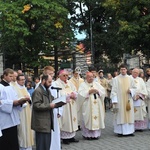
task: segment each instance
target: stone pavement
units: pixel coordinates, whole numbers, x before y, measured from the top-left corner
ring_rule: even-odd
[[[105,129],[102,130],[102,133],[100,139],[96,140],[88,141],[90,140],[85,140],[82,138],[81,131],[78,131],[75,138],[79,140],[79,143],[71,143],[70,145],[66,145],[62,144],[62,150],[150,150],[150,131],[148,130],[142,131],[144,132],[137,132],[133,133],[136,135],[133,137],[117,137],[113,132],[113,123],[112,125],[113,119],[113,113],[109,110],[107,110],[105,120]],[[36,148],[32,149],[35,150],[35,149]]]
[[[71,143],[70,145],[66,145],[62,144],[62,150],[150,150],[150,131],[148,130],[146,130],[142,132],[137,132],[133,133],[136,135],[133,137],[117,137],[113,132],[113,123],[112,125],[113,119],[113,113],[109,110],[108,109],[106,113],[105,124],[106,128],[102,130],[102,133],[100,139],[96,140],[88,141],[90,140],[85,140],[82,138],[81,131],[78,131],[76,135],[76,138],[79,139],[79,143]]]

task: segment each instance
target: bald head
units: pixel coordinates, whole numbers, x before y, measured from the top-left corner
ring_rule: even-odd
[[[138,68],[134,68],[132,71],[132,77],[134,78],[138,77],[140,72]]]
[[[12,81],[15,82],[18,75],[18,74],[15,70],[14,73]]]
[[[94,76],[92,72],[87,72],[86,75],[86,79],[88,83],[92,83],[94,79]]]

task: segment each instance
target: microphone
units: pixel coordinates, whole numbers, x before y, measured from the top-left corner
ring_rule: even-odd
[[[96,94],[97,93],[93,94],[94,95],[94,99],[97,99]],[[93,88],[93,85],[91,85],[91,88]]]
[[[92,94],[94,95],[94,99],[97,99],[96,94]]]
[[[52,85],[51,89],[62,90],[62,88],[57,87],[53,87]]]

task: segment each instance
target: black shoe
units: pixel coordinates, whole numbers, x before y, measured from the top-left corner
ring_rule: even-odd
[[[133,134],[127,134],[129,135],[125,135],[128,136],[136,136]]]
[[[70,141],[68,142],[73,142],[78,143],[80,141],[74,138],[72,138],[68,140]]]
[[[121,134],[116,135],[119,137],[123,137],[123,135]]]
[[[62,142],[63,140],[63,144],[69,145],[70,144],[69,139],[63,139]]]
[[[142,129],[139,129],[135,130],[135,132],[143,132],[143,130]]]
[[[93,140],[98,140],[100,138],[96,137],[98,138],[95,137],[90,139]]]
[[[84,136],[82,137],[86,140],[92,140],[92,138],[90,137],[84,137]]]
[[[80,131],[81,129],[81,128],[78,124],[78,130],[76,131]]]

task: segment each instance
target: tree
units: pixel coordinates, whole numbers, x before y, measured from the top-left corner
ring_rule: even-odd
[[[118,30],[116,23],[115,25],[115,20],[112,19],[112,15],[110,19],[109,13],[109,9],[108,11],[104,6],[104,1],[102,0],[97,0],[89,1],[91,0],[85,1],[72,1],[71,5],[69,0],[69,5],[73,7],[71,8],[70,9],[70,14],[72,15],[71,20],[75,23],[74,27],[79,29],[79,33],[80,32],[84,31],[86,35],[87,35],[85,40],[83,41],[86,46],[86,50],[88,51],[92,51],[93,53],[94,65],[98,66],[98,65],[101,61],[105,61],[103,56],[106,55],[108,56],[110,62],[112,62],[116,64],[120,61],[121,57],[119,56],[123,53],[120,52],[121,48],[117,46],[121,39],[117,39],[117,34],[116,34]],[[78,8],[79,12],[74,11]],[[119,54],[117,50],[117,49],[119,49]],[[114,36],[116,37],[114,39],[113,35]],[[80,24],[76,23],[80,22]]]
[[[49,63],[44,60],[42,56],[43,54],[47,56],[54,56],[55,51],[63,49],[70,46],[70,43],[65,43],[68,38],[70,42],[73,38],[73,32],[70,25],[70,21],[68,18],[68,10],[62,6],[65,4],[65,0],[60,1],[58,0],[53,1],[51,0],[32,0],[32,2],[26,0],[22,1],[18,0],[6,0],[0,4],[1,15],[2,23],[0,29],[2,32],[1,42],[1,46],[3,46],[3,51],[5,54],[6,58],[9,63],[9,66],[15,63],[24,64],[28,67],[34,68],[36,76],[39,66],[43,67],[45,65]]]
[[[71,18],[76,25],[74,26],[79,28],[79,31],[83,31],[88,35],[84,41],[88,51],[91,49],[91,44],[90,39],[92,38],[93,43],[94,55],[94,64],[97,65],[102,62],[105,54],[109,59],[109,63],[116,64],[122,60],[123,53],[132,53],[134,49],[135,53],[140,50],[148,56],[150,56],[149,51],[150,42],[149,44],[150,32],[150,22],[149,24],[150,16],[150,2],[146,0],[136,0],[132,1],[126,0],[92,0],[94,1],[86,0],[87,1],[82,0],[74,1],[72,0],[70,6],[72,6],[72,10],[70,7],[70,11],[73,17]],[[79,9],[80,13],[73,15],[75,13],[75,9]],[[90,22],[92,19],[92,37],[91,32]],[[77,22],[81,22],[79,23],[77,27]]]
[[[132,53],[134,49],[134,51],[135,55],[136,53],[136,52],[141,50],[142,52],[148,56],[150,56],[149,53],[149,49],[150,45],[149,41],[150,35],[150,21],[149,23],[150,17],[150,2],[146,0],[138,0],[132,1],[124,0],[118,1],[120,0],[106,0],[105,5],[104,3],[105,8],[109,9],[110,11],[110,17],[112,13],[116,15],[112,18],[116,20],[119,28],[118,29],[118,36],[122,37],[122,48],[126,51],[124,52]]]

